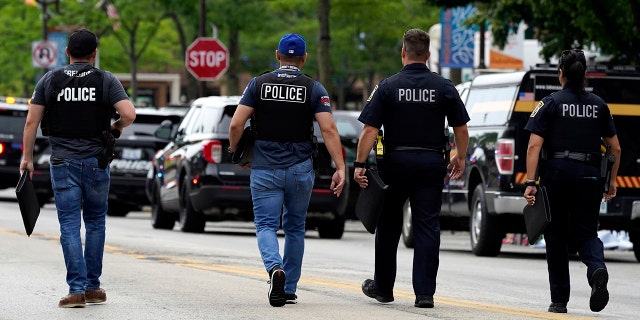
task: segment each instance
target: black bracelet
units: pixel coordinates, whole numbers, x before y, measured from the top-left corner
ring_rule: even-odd
[[[529,180],[527,181],[526,181],[524,185],[528,187],[529,186],[536,186],[538,185],[536,181],[534,180]]]
[[[367,163],[363,162],[354,161],[353,164],[354,167],[357,168],[365,168],[366,164]]]
[[[228,146],[227,151],[229,154],[233,154],[232,150],[231,152],[231,147],[229,147]]]

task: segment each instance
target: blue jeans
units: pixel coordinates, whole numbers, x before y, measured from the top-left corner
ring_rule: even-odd
[[[305,226],[306,216],[315,177],[311,159],[282,169],[251,169],[251,188],[258,246],[267,272],[277,265],[281,266],[286,275],[285,293],[290,294],[295,293],[300,276],[304,249]],[[280,227],[280,219],[282,215],[282,225],[285,235],[283,256],[280,255],[277,233]]]
[[[66,280],[69,286],[69,294],[82,294],[87,290],[94,290],[100,287],[99,277],[101,276],[105,238],[105,221],[110,180],[110,168],[101,169],[95,157],[83,159],[63,159],[52,157],[50,170],[61,235],[60,239],[67,271]],[[85,225],[85,243],[84,254],[81,236],[81,216]]]

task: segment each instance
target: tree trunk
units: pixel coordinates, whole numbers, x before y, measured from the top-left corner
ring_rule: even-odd
[[[329,26],[330,10],[330,0],[318,0],[318,12],[319,32],[318,55],[318,64],[319,80],[330,93],[336,90],[331,80],[331,76],[332,72],[330,56],[330,30]]]

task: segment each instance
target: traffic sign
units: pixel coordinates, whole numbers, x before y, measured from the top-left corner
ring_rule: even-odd
[[[203,81],[214,81],[220,78],[227,70],[229,65],[228,60],[228,52],[226,47],[217,38],[198,38],[187,48],[185,60],[185,65],[188,71],[197,79]]]
[[[47,69],[56,66],[57,58],[57,47],[56,43],[48,41],[33,41],[32,44],[32,61],[34,67],[47,68]]]

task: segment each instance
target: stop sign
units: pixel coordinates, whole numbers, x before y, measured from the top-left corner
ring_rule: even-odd
[[[228,52],[226,47],[216,38],[198,38],[187,48],[185,61],[185,65],[187,69],[193,76],[199,80],[207,80],[212,81],[216,80],[224,74],[228,67]]]

